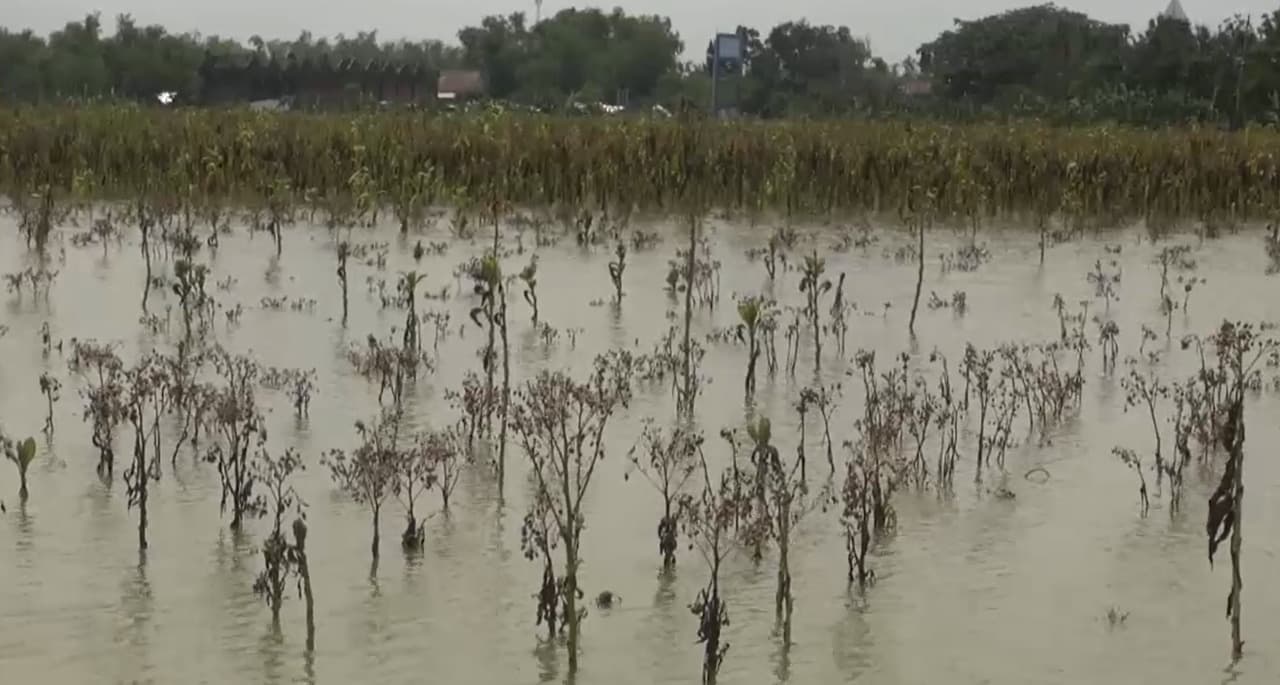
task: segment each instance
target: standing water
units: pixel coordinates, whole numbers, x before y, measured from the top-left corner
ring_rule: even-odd
[[[1280,539],[1272,532],[1280,517],[1279,406],[1273,389],[1249,396],[1244,532],[1244,659],[1229,668],[1229,632],[1222,613],[1230,580],[1225,547],[1209,565],[1203,523],[1222,460],[1189,466],[1183,508],[1173,516],[1153,485],[1151,511],[1140,517],[1136,475],[1111,453],[1119,445],[1147,455],[1154,437],[1143,409],[1125,410],[1124,358],[1136,356],[1170,383],[1195,371],[1199,358],[1178,344],[1184,334],[1210,335],[1223,320],[1280,320],[1280,300],[1256,231],[1210,240],[1181,235],[1156,244],[1142,230],[1123,231],[1052,247],[1041,266],[1035,234],[1002,229],[978,238],[991,254],[972,270],[940,266],[970,239],[938,229],[928,237],[924,291],[947,303],[962,290],[967,311],[921,303],[914,342],[906,333],[916,274],[911,235],[886,229],[852,243],[829,229],[806,230],[772,280],[749,252],[769,239],[764,227],[707,224],[720,300],[694,310],[694,336],[707,347],[696,413],[714,466],[729,462],[718,431],[743,426],[750,415],[771,417],[775,444],[787,456],[796,451],[798,392],[817,383],[842,383],[844,397],[831,422],[838,486],[864,400],[853,358],[858,349],[875,350],[883,372],[905,351],[912,369],[926,370],[935,349],[957,364],[967,345],[1050,342],[1058,337],[1057,293],[1072,311],[1087,299],[1091,318],[1107,306],[1086,277],[1098,259],[1123,273],[1109,315],[1119,324],[1119,369],[1104,375],[1093,322],[1080,411],[1042,438],[1017,417],[1006,466],[974,482],[972,435],[964,441],[952,496],[903,486],[895,498],[898,526],[871,549],[876,582],[863,591],[848,583],[839,503],[815,510],[798,525],[790,551],[795,612],[789,647],[774,624],[775,549],[755,563],[745,550],[729,555],[719,583],[731,617],[721,683],[1274,683],[1280,675]],[[208,291],[220,307],[211,333],[218,343],[270,366],[317,370],[317,387],[308,419],[296,419],[287,396],[263,391],[271,449],[298,448],[307,467],[294,484],[305,503],[317,630],[314,652],[306,651],[302,601],[289,589],[278,629],[252,588],[269,522],[255,519],[237,535],[219,513],[220,484],[214,467],[185,452],[150,488],[148,550],[141,556],[121,477],[132,434],[121,429],[115,480],[99,479],[78,377],[67,370],[71,339],[116,342],[126,365],[153,348],[171,351],[184,326],[177,299],[164,285],[149,296],[158,331],[139,323],[144,267],[134,239],[78,247],[64,234],[49,248],[50,293],[0,292],[0,423],[10,437],[36,436],[40,451],[29,472],[30,499],[19,504],[16,470],[0,473],[0,671],[3,682],[570,682],[567,653],[533,624],[542,568],[520,554],[521,525],[533,490],[526,457],[512,438],[503,498],[484,460],[467,466],[448,514],[428,518],[424,552],[405,556],[396,544],[403,513],[393,499],[384,512],[381,561],[370,565],[368,512],[337,491],[319,457],[329,449],[357,447],[354,423],[377,414],[379,389],[352,369],[347,350],[403,326],[404,313],[379,301],[405,270],[426,274],[417,312],[451,315],[436,352],[433,324],[420,331],[436,367],[411,385],[406,403],[414,428],[448,427],[458,416],[443,395],[480,366],[485,334],[467,315],[477,302],[458,266],[488,249],[486,239],[357,231],[352,243],[371,245],[349,260],[350,316],[344,327],[333,236],[321,227],[286,230],[281,259],[270,237],[239,228],[198,257],[210,266]],[[663,575],[655,533],[662,500],[639,478],[628,478],[628,456],[646,418],[667,426],[675,419],[674,396],[669,382],[644,384],[609,429],[608,450],[587,494],[580,581],[586,597],[577,683],[697,683],[702,661],[690,604],[707,581],[707,569],[682,534],[675,572]],[[629,253],[621,307],[613,303],[612,243],[584,249],[568,238],[537,248],[539,319],[558,331],[554,337],[534,327],[517,282],[509,286],[513,389],[542,369],[565,369],[582,379],[594,355],[615,347],[648,353],[672,325],[682,331],[684,298],[666,290],[667,273],[684,229],[677,223],[652,227],[664,240]],[[742,398],[746,348],[723,330],[738,323],[734,297],[763,294],[801,308],[801,256],[815,249],[826,258],[826,279],[845,273],[844,299],[853,304],[844,351],[828,337],[818,374],[804,323],[795,375],[760,364],[754,401]],[[1197,285],[1166,340],[1155,254],[1172,241],[1192,245]],[[10,219],[0,219],[0,274],[38,265]],[[820,420],[809,412],[807,476],[815,492],[830,477]],[[503,271],[516,275],[535,251],[535,235],[504,235]],[[62,381],[51,440],[40,435],[46,411],[37,380],[44,371]],[[1160,408],[1167,452],[1171,452],[1170,402]],[[621,598],[609,609],[590,601],[605,589]],[[172,275],[172,262],[156,249],[154,269]],[[45,352],[40,331],[47,322],[55,348]],[[414,245],[443,241],[415,261]],[[1157,335],[1143,344],[1144,324]]]

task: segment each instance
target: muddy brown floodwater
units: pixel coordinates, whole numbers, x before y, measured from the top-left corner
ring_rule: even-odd
[[[279,264],[269,238],[237,229],[211,258],[210,290],[221,306],[246,308],[239,326],[216,321],[216,340],[271,365],[317,369],[320,378],[308,421],[296,422],[285,397],[266,392],[271,446],[297,446],[308,464],[296,486],[307,503],[318,632],[314,655],[305,654],[302,603],[290,593],[277,634],[265,604],[251,592],[267,523],[257,520],[236,540],[219,514],[219,483],[213,468],[185,456],[152,489],[149,550],[142,564],[119,473],[111,487],[99,480],[78,391],[63,353],[42,357],[39,330],[48,321],[54,338],[118,341],[127,364],[141,351],[171,343],[139,326],[142,266],[134,232],[119,246],[74,248],[65,230],[50,249],[59,275],[48,299],[0,293],[0,421],[9,435],[39,435],[45,411],[36,380],[46,369],[64,381],[53,442],[41,441],[25,508],[18,505],[16,471],[4,464],[0,480],[0,683],[568,682],[564,648],[543,645],[533,622],[541,569],[519,553],[520,526],[529,492],[526,461],[513,442],[504,504],[483,467],[467,467],[451,516],[428,520],[425,554],[405,559],[394,535],[402,521],[397,504],[384,511],[382,562],[371,576],[366,512],[336,492],[319,458],[323,449],[354,447],[353,422],[377,411],[376,388],[353,372],[343,353],[371,333],[384,337],[403,315],[380,307],[365,283],[412,268],[426,273],[426,292],[449,286],[448,300],[419,302],[419,312],[450,311],[455,332],[440,345],[436,372],[419,380],[408,403],[415,425],[444,426],[455,419],[442,394],[479,366],[480,330],[465,322],[472,298],[459,296],[453,268],[488,245],[432,234],[423,240],[449,240],[447,252],[414,264],[411,245],[389,229],[353,237],[390,244],[385,270],[350,260],[351,316],[343,329],[332,236],[322,227],[289,228]],[[1280,682],[1280,404],[1274,391],[1249,399],[1244,564],[1244,660],[1228,669],[1227,556],[1210,568],[1203,521],[1215,475],[1192,470],[1181,514],[1171,518],[1162,497],[1140,518],[1135,476],[1110,453],[1115,444],[1147,451],[1152,436],[1142,413],[1125,411],[1119,381],[1102,375],[1097,347],[1089,352],[1082,409],[1042,446],[1021,437],[1008,458],[1008,500],[972,483],[972,444],[966,447],[951,499],[904,489],[898,496],[899,530],[872,551],[878,581],[864,596],[846,585],[843,532],[834,510],[810,515],[793,542],[794,644],[785,650],[773,628],[774,556],[755,566],[745,553],[731,556],[721,581],[732,619],[721,683],[1060,683],[1193,685]],[[911,238],[885,228],[875,244],[828,255],[827,274],[847,273],[846,298],[858,304],[843,357],[830,339],[824,346],[823,379],[850,381],[832,428],[838,451],[863,403],[849,358],[861,347],[888,356],[910,350],[916,366],[936,347],[957,361],[966,343],[1039,342],[1056,338],[1055,292],[1071,303],[1094,297],[1085,275],[1109,244],[1122,246],[1123,279],[1112,312],[1121,327],[1120,357],[1137,353],[1142,323],[1163,333],[1154,245],[1142,230],[1111,232],[1051,248],[1041,268],[1033,232],[999,228],[979,234],[992,259],[975,272],[941,272],[937,257],[968,239],[944,230],[931,234],[924,295],[967,292],[967,315],[921,307],[916,348],[905,332],[916,267],[885,256]],[[612,610],[591,609],[584,622],[579,683],[697,683],[701,657],[689,604],[706,581],[705,568],[682,544],[676,575],[662,579],[655,532],[661,500],[644,482],[624,480],[626,457],[646,416],[669,422],[675,410],[669,387],[642,389],[611,429],[610,451],[589,492],[581,581],[588,598],[607,588],[623,598]],[[681,241],[678,224],[656,227],[665,239],[656,249],[631,254],[620,311],[609,301],[608,245],[585,251],[568,238],[538,251],[541,318],[563,331],[579,328],[575,348],[565,333],[549,348],[537,337],[518,291],[510,298],[514,381],[545,367],[585,371],[593,354],[615,346],[648,351],[680,310],[663,289],[668,261]],[[1280,277],[1268,277],[1260,230],[1202,242],[1194,234],[1172,238],[1193,245],[1203,283],[1173,322],[1174,343],[1158,368],[1167,380],[1187,375],[1193,359],[1175,343],[1183,332],[1210,333],[1222,319],[1280,320]],[[769,287],[764,268],[743,253],[767,241],[767,228],[713,224],[712,245],[721,264],[721,304],[694,316],[698,334],[736,322],[733,294],[771,293],[788,305],[802,302],[795,268]],[[715,460],[727,460],[715,434],[744,420],[742,346],[709,343],[697,416]],[[795,380],[760,367],[756,411],[772,418],[778,448],[795,449],[795,397],[814,375],[806,341]],[[0,274],[33,263],[10,217],[0,218]],[[312,311],[264,311],[263,296],[315,298]],[[797,250],[832,249],[835,232],[815,228]],[[175,296],[152,293],[151,311],[173,307],[173,332],[182,330]],[[1035,465],[1052,474],[1045,484],[1022,478]],[[1108,624],[1110,606],[1130,613],[1122,627]],[[826,477],[825,458],[811,459],[810,479]],[[504,261],[512,275],[527,262],[528,253]]]

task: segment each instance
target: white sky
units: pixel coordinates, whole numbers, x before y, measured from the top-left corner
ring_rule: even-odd
[[[303,0],[51,0],[0,0],[0,23],[10,29],[31,28],[43,35],[93,11],[99,11],[108,30],[113,27],[116,14],[130,13],[139,24],[158,23],[175,32],[193,31],[243,39],[257,33],[265,38],[295,38],[304,28],[317,36],[377,29],[380,39],[431,38],[456,42],[456,31],[488,14],[524,11],[532,18],[535,0],[361,0],[354,2]],[[857,35],[869,37],[874,51],[893,63],[913,53],[916,47],[952,25],[953,18],[969,19],[1032,4],[1038,0],[887,0],[872,3],[861,0],[793,0],[766,4],[755,0],[618,0],[596,4],[559,0],[544,0],[544,17],[568,6],[622,6],[627,12],[668,15],[685,42],[687,54],[698,54],[715,30],[731,30],[740,23],[764,32],[780,22],[804,18],[815,24],[847,25]],[[1163,10],[1169,0],[1068,0],[1057,4],[1105,21],[1129,23],[1136,31],[1144,28],[1151,17]],[[1257,15],[1277,9],[1278,0],[1181,0],[1191,21],[1214,26],[1236,12]]]

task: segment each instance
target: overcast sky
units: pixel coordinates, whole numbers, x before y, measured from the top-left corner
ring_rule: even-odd
[[[352,2],[307,0],[31,0],[0,0],[0,21],[9,29],[32,28],[43,35],[94,10],[100,12],[109,31],[117,14],[130,13],[139,24],[158,23],[175,32],[193,31],[243,39],[255,34],[268,38],[294,38],[304,29],[318,36],[377,29],[380,39],[429,38],[456,41],[456,31],[488,14],[524,11],[532,18],[535,0],[359,0]],[[869,37],[874,52],[896,62],[949,26],[955,18],[974,18],[1038,2],[1003,0],[790,0],[782,3],[756,0],[632,0],[592,3],[544,0],[543,16],[569,6],[622,6],[627,12],[667,15],[685,42],[687,53],[698,52],[715,30],[731,30],[740,23],[763,31],[783,21],[804,18],[815,24],[848,25],[855,35]],[[1168,0],[1071,0],[1056,3],[1106,21],[1128,23],[1137,31],[1168,4]],[[1232,14],[1247,13],[1256,16],[1280,6],[1278,0],[1181,0],[1191,21],[1214,26]]]

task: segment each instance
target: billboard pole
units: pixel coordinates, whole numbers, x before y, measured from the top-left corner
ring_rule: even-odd
[[[718,118],[718,89],[720,58],[720,36],[718,33],[713,41],[712,58],[711,104],[711,112],[712,118]]]

